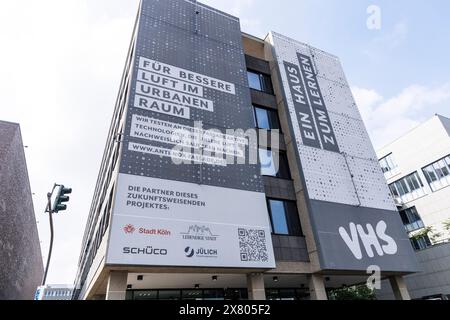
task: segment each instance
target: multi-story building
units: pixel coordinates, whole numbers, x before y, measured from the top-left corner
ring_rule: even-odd
[[[23,143],[19,124],[0,121],[0,258],[0,300],[32,300],[37,286],[41,283],[43,273],[43,264],[38,233],[32,199]]]
[[[64,284],[48,284],[44,286],[39,286],[36,291],[35,300],[72,300],[73,290],[73,286]]]
[[[416,259],[377,160],[375,153],[337,57],[274,32],[261,39],[241,32],[238,18],[194,1],[185,0],[164,1],[142,0],[135,26],[83,240],[75,286],[75,299],[327,299],[327,289],[366,282],[369,266],[380,268],[382,277],[390,280],[398,299],[409,299],[402,276],[418,271]]]
[[[377,152],[380,160],[380,164],[387,180],[390,189],[399,208],[401,218],[415,249],[419,250],[440,242],[450,240],[450,226],[446,227],[446,222],[450,224],[450,119],[440,115],[436,115],[399,138],[382,148]]]
[[[436,115],[400,137],[379,150],[378,154],[381,167],[397,204],[402,221],[417,255],[422,272],[405,277],[413,299],[434,298],[445,298],[450,297],[450,172],[450,119],[440,115]],[[383,290],[378,294],[382,298],[392,298],[392,292],[383,285]]]

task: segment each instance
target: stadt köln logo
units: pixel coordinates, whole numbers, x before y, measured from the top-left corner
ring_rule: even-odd
[[[205,226],[193,225],[192,224],[186,232],[179,233],[181,234],[183,239],[186,240],[191,240],[210,241],[216,241],[218,237],[218,235],[212,233],[212,232],[209,227]]]
[[[130,234],[134,233],[135,229],[135,227],[131,224],[127,224],[127,225],[123,227],[123,229],[126,234]]]
[[[171,231],[167,229],[161,228],[152,228],[150,229],[146,228],[140,227],[137,229],[137,233],[146,235],[157,236],[169,236],[171,235]],[[133,234],[136,230],[135,226],[131,224],[128,224],[123,227],[124,232],[127,234]]]

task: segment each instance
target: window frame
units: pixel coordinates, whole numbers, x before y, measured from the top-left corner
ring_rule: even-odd
[[[279,133],[282,134],[281,125],[279,117],[278,110],[270,108],[265,107],[257,104],[252,104],[254,116],[255,123],[255,127],[258,129],[270,131],[275,130],[279,130]],[[278,128],[263,128],[259,126],[258,118],[257,113],[257,109],[263,110],[267,112],[266,113],[268,117],[268,123],[270,127],[272,123],[275,120],[276,124]],[[270,114],[274,114],[276,117],[276,119],[271,119]]]
[[[263,174],[262,169],[262,164],[261,160],[260,153],[261,150],[266,151],[264,152],[270,151],[271,155],[271,162],[273,162],[273,153],[272,148],[264,148],[258,147],[258,159],[260,167],[260,172],[261,176],[265,177],[269,177],[281,179],[286,180],[292,180],[292,176],[291,173],[288,159],[287,154],[287,152],[282,150],[276,150],[279,154],[279,166],[278,170],[275,175],[273,175]],[[286,165],[285,170],[281,170],[282,166],[281,165],[284,161]],[[279,172],[284,172],[288,175],[282,176]],[[281,161],[282,157],[285,160]]]
[[[304,237],[303,230],[298,212],[298,207],[296,201],[267,197],[266,200],[268,211],[272,235],[281,236]],[[275,232],[272,212],[272,208],[270,202],[275,201],[282,202],[284,211],[284,217],[288,231],[288,234],[279,233]],[[289,211],[286,205],[288,203],[293,204],[296,209],[294,213],[298,223],[298,230],[293,230],[297,227],[291,224],[292,223]],[[298,235],[296,232],[294,231],[298,231]]]
[[[247,68],[247,77],[249,88],[257,91],[272,95],[274,95],[273,83],[272,82],[271,75],[262,72]],[[260,89],[254,88],[250,86],[250,82],[249,80],[248,73],[251,73],[257,75],[259,80],[259,85]]]
[[[432,245],[431,241],[427,235],[422,235],[421,237],[417,238],[411,238],[410,240],[412,247],[413,245],[414,250],[419,251],[424,250],[432,246]],[[420,245],[424,243],[425,243],[425,247]]]
[[[439,190],[441,189],[434,190],[432,186],[431,185],[436,182],[440,181],[446,178],[450,178],[450,159],[450,155],[447,155],[443,157],[431,163],[430,163],[423,167],[421,169],[429,186],[433,193]],[[446,165],[445,168],[449,174],[445,175],[444,175],[442,170],[441,163]],[[431,168],[435,179],[434,181],[430,173]]]
[[[394,169],[398,168],[398,167],[397,163],[393,160],[393,154],[392,152],[387,155],[383,157],[378,160],[380,166],[383,172],[383,174],[393,171]],[[384,161],[386,163],[387,167],[389,170],[385,171],[382,165],[382,161]]]
[[[258,91],[263,91],[263,87],[262,86],[260,74],[252,70],[247,69],[247,77],[249,88]],[[257,76],[259,84],[259,87],[260,89],[252,87],[252,85],[253,81],[250,81],[249,73],[250,73]]]
[[[404,196],[412,193],[417,190],[424,188],[424,185],[418,171],[415,171],[393,182],[388,185],[391,190],[391,186],[395,187],[396,190],[399,195],[397,196],[391,191],[392,195],[395,197],[400,197],[400,198]],[[414,182],[415,181],[419,187],[417,188],[412,189],[410,183],[414,187],[415,187]],[[414,180],[412,179],[414,176]]]
[[[416,207],[412,205],[412,207],[401,210],[399,212],[402,222],[405,228],[408,233],[422,229],[425,227],[422,218],[418,212]],[[406,219],[406,223],[405,224],[404,218]]]

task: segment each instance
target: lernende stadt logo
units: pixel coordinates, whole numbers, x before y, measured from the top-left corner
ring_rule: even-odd
[[[125,226],[124,227],[123,229],[126,234],[130,234],[134,232],[135,231],[135,227],[131,224],[129,224]]]
[[[209,227],[205,226],[193,225],[192,224],[186,232],[179,233],[181,234],[183,239],[186,240],[192,240],[211,241],[216,241],[218,237],[218,235],[212,233],[212,232]]]

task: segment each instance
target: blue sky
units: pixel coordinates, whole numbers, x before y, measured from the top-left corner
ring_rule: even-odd
[[[48,279],[49,283],[72,283],[75,277],[82,236],[92,197],[109,125],[136,14],[138,0],[2,0],[0,4],[0,42],[5,50],[0,50],[0,119],[20,123],[26,151],[27,162],[44,259],[48,248],[49,236],[47,218],[42,212],[46,201],[45,194],[56,181],[74,188],[68,211],[55,217],[55,245]],[[271,30],[310,44],[340,57],[350,85],[374,144],[379,147],[437,113],[450,117],[450,64],[447,60],[450,55],[450,0],[417,1],[397,0],[372,1],[358,0],[204,0],[205,3],[240,17],[243,31],[262,37]],[[381,7],[381,30],[368,30],[366,25],[368,5]],[[54,155],[55,147],[60,151]]]
[[[244,31],[263,37],[266,31],[273,30],[335,54],[341,58],[350,81],[364,87],[373,87],[389,96],[395,94],[402,88],[414,83],[427,83],[431,84],[448,81],[450,64],[446,63],[450,45],[450,24],[448,16],[450,2],[443,0],[420,1],[414,0],[379,1],[375,0],[303,0],[299,1],[285,0],[274,1],[258,0],[244,0],[237,11],[240,15]],[[380,7],[382,15],[381,30],[370,30],[365,26],[368,15],[366,11],[369,5],[376,5]],[[214,0],[209,1],[204,2],[220,5],[229,1]]]
[[[283,0],[279,1],[253,0],[235,1],[211,0],[205,2],[240,16],[243,30],[263,38],[265,33],[272,30],[337,55],[341,60],[348,80],[371,136],[375,148],[379,148],[437,113],[450,117],[450,65],[447,61],[450,53],[450,22],[448,18],[450,2],[443,0],[420,1],[402,0],[307,0],[297,1]],[[368,30],[366,22],[369,17],[366,9],[373,4],[381,9],[381,28],[377,30]]]

